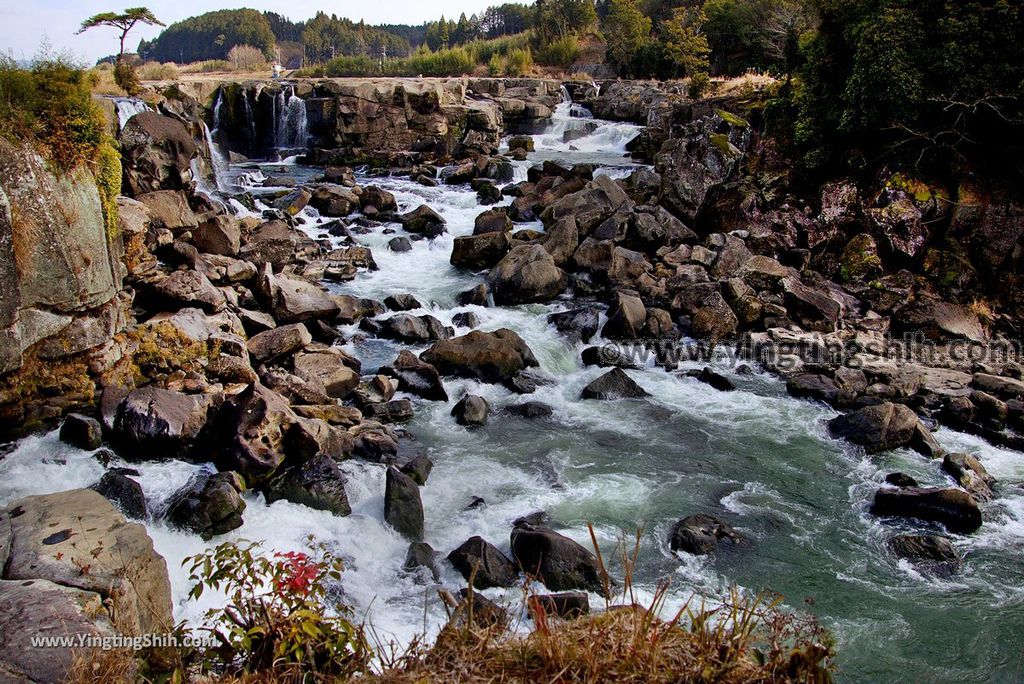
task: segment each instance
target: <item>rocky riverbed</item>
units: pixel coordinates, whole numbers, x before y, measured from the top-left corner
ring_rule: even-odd
[[[521,568],[537,569],[540,591],[576,591],[602,607],[603,578],[589,549],[590,522],[614,577],[622,571],[614,548],[643,529],[636,579],[642,595],[671,577],[670,612],[695,592],[714,598],[729,586],[782,592],[787,606],[816,613],[838,638],[843,681],[1011,679],[1020,666],[1024,527],[1024,463],[1016,430],[1024,421],[1024,373],[1005,334],[1014,322],[985,319],[932,284],[920,259],[941,240],[936,224],[970,235],[972,269],[1001,268],[981,236],[1015,209],[994,202],[952,209],[903,179],[868,197],[852,182],[836,181],[805,203],[788,193],[784,163],[758,131],[756,106],[728,98],[696,103],[648,84],[566,85],[536,79],[159,85],[160,111],[137,110],[119,131],[126,174],[117,236],[91,234],[87,201],[73,228],[98,243],[88,259],[59,242],[82,265],[72,276],[51,268],[45,283],[70,282],[75,296],[41,298],[39,280],[19,278],[21,298],[4,302],[17,341],[4,349],[8,389],[1,397],[11,430],[73,412],[59,428],[13,441],[0,464],[0,500],[12,521],[25,496],[90,486],[145,525],[156,551],[166,558],[174,617],[197,622],[218,595],[191,602],[180,559],[225,539],[264,539],[275,551],[301,548],[311,533],[347,561],[343,592],[384,638],[406,643],[418,632],[436,633],[446,615],[435,588],[464,586],[475,560],[484,559],[477,586],[498,602],[516,603]],[[25,390],[39,362],[68,368],[78,393]],[[0,182],[13,205],[40,191],[21,182],[33,160],[0,168]],[[79,506],[77,494],[55,495],[48,508]],[[13,213],[5,225],[14,251],[21,226]],[[689,358],[711,340],[719,354]]]

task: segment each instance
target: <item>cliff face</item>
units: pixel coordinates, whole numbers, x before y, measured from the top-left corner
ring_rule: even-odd
[[[20,368],[24,352],[40,342],[39,358],[56,359],[80,353],[108,342],[118,327],[120,307],[116,297],[121,288],[122,269],[115,236],[107,235],[97,186],[89,170],[83,166],[68,174],[53,172],[39,155],[27,145],[15,146],[0,140],[0,275],[5,283],[0,298],[0,370],[6,372]]]
[[[220,145],[234,154],[249,157],[265,157],[288,149],[291,155],[307,147],[312,151],[314,164],[401,156],[462,157],[473,153],[494,154],[503,133],[528,131],[544,124],[561,98],[559,82],[545,79],[436,78],[400,79],[337,78],[290,81],[222,82],[184,81],[157,88],[165,99],[160,109],[192,119],[207,118]]]

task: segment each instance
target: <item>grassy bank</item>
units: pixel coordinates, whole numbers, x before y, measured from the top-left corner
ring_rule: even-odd
[[[384,60],[366,56],[342,56],[323,64],[298,70],[294,75],[300,77],[366,77],[379,76],[402,77],[429,76],[439,77],[472,75],[509,76],[515,77],[527,75],[533,70],[535,62],[546,64],[545,59],[553,55],[559,61],[552,66],[568,66],[564,63],[567,50],[576,58],[571,46],[561,45],[552,50],[546,49],[535,57],[531,44],[533,40],[529,31],[519,34],[488,40],[475,40],[462,45],[433,51],[423,45],[408,57]]]

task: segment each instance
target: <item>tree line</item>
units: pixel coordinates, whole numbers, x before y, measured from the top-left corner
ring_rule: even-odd
[[[427,45],[433,51],[479,39],[494,38],[521,33],[532,28],[535,12],[533,5],[507,3],[490,7],[479,15],[461,15],[457,21],[442,20],[419,25],[394,25],[374,26],[321,12],[309,20],[293,21],[280,14],[246,9],[214,11],[173,23],[152,40],[141,40],[137,52],[143,60],[184,63],[226,59],[230,50],[237,45],[249,45],[261,51],[268,58],[295,56],[302,64],[317,64],[340,56],[407,57],[420,45]]]

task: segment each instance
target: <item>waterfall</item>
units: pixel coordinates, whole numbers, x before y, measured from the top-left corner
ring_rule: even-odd
[[[607,121],[594,119],[591,113],[580,105],[574,103],[568,98],[564,98],[562,103],[556,106],[548,127],[543,133],[534,136],[536,149],[541,152],[550,152],[562,154],[569,152],[581,152],[590,154],[611,155],[610,159],[622,155],[626,152],[626,144],[640,133],[641,128],[633,124]]]
[[[256,141],[256,127],[254,114],[248,90],[243,90],[243,102],[246,119],[250,135],[250,140],[252,145],[255,145]]]
[[[275,144],[277,149],[281,150],[305,148],[307,144],[308,133],[305,102],[295,94],[294,87],[289,87],[287,97],[283,89],[275,98]]]
[[[561,101],[564,103],[567,102],[571,102],[572,100],[571,96],[567,88],[563,85],[561,85],[560,88]]]
[[[212,169],[217,190],[224,192],[226,187],[226,177],[229,167],[229,160],[216,142],[221,124],[221,112],[224,96],[223,88],[217,90],[217,95],[213,109],[213,129],[211,130],[204,121],[200,121],[209,153]]]
[[[112,98],[118,119],[119,130],[122,130],[130,119],[136,115],[145,111],[152,111],[147,103],[140,98],[126,97],[115,97]]]
[[[213,133],[215,134],[219,132],[221,117],[221,110],[223,102],[223,88],[219,88],[218,91],[213,110]]]

